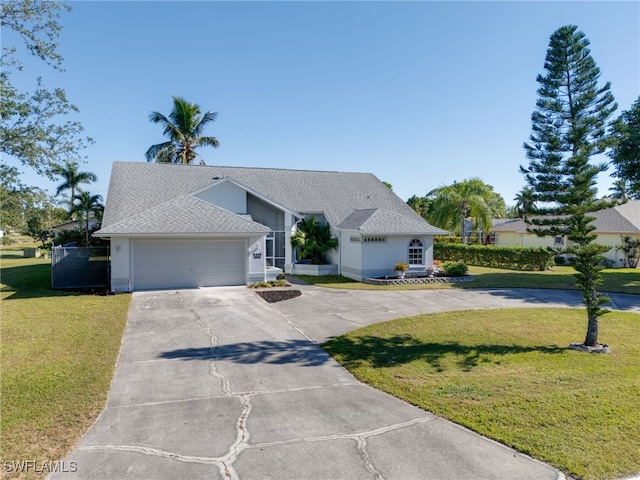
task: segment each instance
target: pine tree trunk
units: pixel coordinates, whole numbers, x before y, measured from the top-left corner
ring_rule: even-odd
[[[588,324],[586,336],[584,343],[587,346],[594,347],[597,345],[598,333],[598,316],[588,311]]]

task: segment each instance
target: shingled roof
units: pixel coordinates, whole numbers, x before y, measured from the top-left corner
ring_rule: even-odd
[[[244,216],[238,215],[190,195],[181,195],[128,218],[105,226],[99,231],[97,235],[126,234],[160,234],[164,235],[189,234],[206,234],[211,233],[211,225],[215,225],[218,230],[227,234],[240,234],[253,233],[262,234],[269,233],[270,229],[249,219]]]
[[[640,200],[631,200],[624,204],[609,208],[597,211],[591,214],[596,219],[592,222],[596,228],[594,233],[599,234],[605,233],[628,234],[636,234],[640,233]],[[506,221],[502,220],[493,224],[492,231],[499,232],[506,232],[527,233],[527,224],[521,219],[511,219]]]
[[[443,234],[449,233],[430,225],[418,214],[372,174],[322,171],[237,167],[164,164],[135,162],[114,162],[112,172],[101,234],[156,232],[159,227],[181,229],[185,233],[199,233],[210,220],[217,219],[215,224],[232,230],[239,226],[236,219],[223,215],[218,209],[204,208],[202,204],[192,205],[193,194],[226,177],[259,194],[269,201],[291,211],[305,213],[323,213],[331,224],[340,228],[364,228],[363,233],[379,233]],[[357,211],[368,211],[367,222],[353,223]],[[181,216],[171,211],[181,211]],[[168,225],[175,221],[175,228]],[[151,215],[154,220],[146,220]],[[224,211],[236,217],[240,216]],[[142,222],[136,227],[135,222]]]

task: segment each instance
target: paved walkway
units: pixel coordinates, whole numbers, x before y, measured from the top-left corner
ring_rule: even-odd
[[[135,293],[105,410],[64,463],[68,467],[73,462],[75,472],[55,473],[54,479],[339,479],[559,479],[561,472],[359,382],[328,356],[316,343],[363,325],[416,313],[475,308],[580,305],[579,294],[553,291],[507,290],[349,291],[302,287],[302,297],[269,305],[247,288],[227,288]],[[622,296],[613,299],[619,308],[640,313],[640,297]]]

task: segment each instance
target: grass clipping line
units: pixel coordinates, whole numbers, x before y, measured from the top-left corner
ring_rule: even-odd
[[[640,395],[640,339],[637,334],[640,323],[640,314],[610,312],[601,323],[601,336],[616,347],[612,355],[587,354],[566,348],[584,329],[586,320],[584,309],[543,309],[537,308],[471,311],[421,315],[370,326],[329,341],[323,347],[360,380],[559,468],[573,477],[587,480],[619,478],[640,473],[640,412],[636,403]]]

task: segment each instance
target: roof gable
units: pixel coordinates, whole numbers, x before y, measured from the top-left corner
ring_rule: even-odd
[[[440,235],[447,235],[449,232],[430,225],[425,222],[421,222],[403,215],[383,209],[367,209],[363,210],[356,210],[343,222],[337,228],[352,230],[357,230],[364,234],[371,235],[378,234],[400,234],[419,235],[423,234]]]
[[[615,207],[615,209],[640,231],[640,200],[631,200],[626,203]]]
[[[175,198],[123,220],[104,227],[95,234],[99,236],[115,234],[211,234],[245,234],[249,233],[264,234],[270,232],[269,228],[252,221],[245,216],[236,214],[190,195],[186,194]]]

